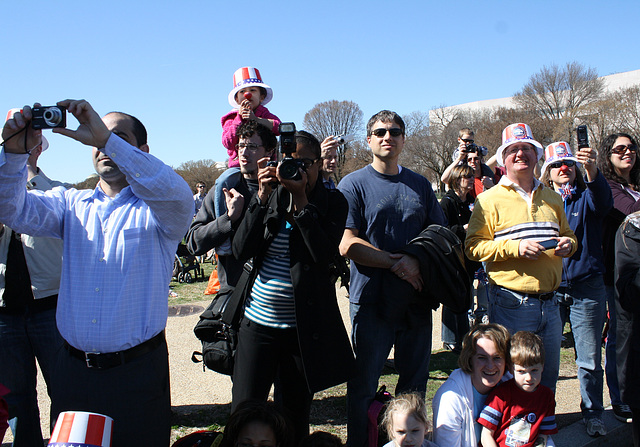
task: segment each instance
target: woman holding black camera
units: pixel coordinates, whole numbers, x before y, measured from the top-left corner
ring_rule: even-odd
[[[275,400],[277,405],[283,407],[294,423],[296,444],[308,434],[310,406],[314,393],[346,381],[354,363],[353,355],[336,300],[335,286],[329,279],[329,264],[337,254],[347,215],[347,202],[338,190],[325,190],[319,175],[321,162],[320,145],[317,139],[307,132],[296,132],[296,151],[291,154],[300,167],[295,178],[282,178],[280,166],[267,166],[268,159],[260,159],[258,175],[259,190],[252,199],[233,241],[233,254],[242,262],[254,257],[255,281],[247,293],[244,319],[241,324],[234,368],[232,412],[242,401],[249,399],[267,400],[271,385],[276,381]]]

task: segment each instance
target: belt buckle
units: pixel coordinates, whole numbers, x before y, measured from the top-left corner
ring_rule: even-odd
[[[96,356],[102,354],[99,352],[85,352],[85,358],[86,364],[88,368],[94,368],[99,369],[101,368],[97,365],[94,366],[92,363],[92,360],[97,360]]]

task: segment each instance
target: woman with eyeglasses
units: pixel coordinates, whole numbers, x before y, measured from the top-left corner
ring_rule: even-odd
[[[454,167],[451,171],[448,184],[449,188],[439,203],[447,219],[449,228],[464,242],[470,217],[473,209],[474,199],[471,193],[474,187],[474,169],[465,163]],[[442,327],[441,331],[443,347],[456,353],[460,352],[462,348],[462,341],[465,335],[469,330],[469,320],[467,312],[457,313],[444,306],[442,310]],[[465,256],[465,264],[472,279],[475,271],[481,267],[480,263],[471,261]]]
[[[565,212],[570,226],[578,239],[580,248],[572,257],[563,259],[563,270],[561,284],[556,293],[563,325],[570,320],[575,345],[576,357],[582,402],[581,409],[587,433],[591,436],[606,435],[607,431],[602,418],[603,410],[603,371],[601,365],[601,335],[606,313],[606,293],[603,277],[604,269],[602,247],[602,221],[613,205],[611,191],[604,176],[597,168],[596,151],[590,148],[580,148],[574,156],[568,142],[555,142],[546,147],[541,179],[544,184],[554,189],[563,199]],[[583,165],[585,172],[584,178],[578,166]]]
[[[637,152],[637,142],[627,133],[614,133],[604,139],[598,154],[598,166],[607,180],[612,192],[614,203],[614,207],[605,218],[603,230],[603,245],[605,268],[604,278],[607,294],[607,299],[609,314],[609,323],[605,353],[605,373],[615,417],[622,422],[631,423],[632,419],[631,410],[621,399],[618,383],[616,363],[616,334],[617,326],[615,313],[614,290],[614,244],[616,232],[626,216],[640,210],[640,163]]]

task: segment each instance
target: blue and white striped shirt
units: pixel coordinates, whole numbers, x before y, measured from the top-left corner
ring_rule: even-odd
[[[117,164],[129,183],[115,198],[109,198],[98,185],[93,191],[58,188],[45,192],[25,190],[27,154],[10,154],[0,150],[0,220],[18,232],[37,236],[62,238],[64,242],[63,262],[57,311],[57,324],[63,338],[75,348],[88,352],[114,352],[137,345],[151,338],[164,329],[168,313],[167,298],[174,257],[178,243],[187,231],[194,212],[194,203],[189,186],[174,170],[156,158],[133,147],[112,133],[103,151]]]
[[[245,316],[250,320],[265,326],[277,328],[290,328],[296,326],[293,286],[290,271],[290,260],[289,241],[292,226],[284,219],[282,227],[268,248],[257,275],[245,309]]]

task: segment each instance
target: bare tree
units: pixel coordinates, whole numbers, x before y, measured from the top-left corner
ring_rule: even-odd
[[[190,186],[195,194],[195,186],[197,182],[205,182],[207,190],[210,190],[218,177],[223,171],[217,167],[215,161],[206,158],[205,160],[189,161],[183,163],[174,169]]]
[[[514,101],[522,109],[536,112],[544,119],[554,123],[553,139],[570,141],[574,131],[576,119],[587,110],[589,105],[602,98],[604,90],[604,81],[598,77],[597,71],[593,68],[587,68],[577,62],[569,62],[563,68],[557,65],[545,66],[537,73],[533,74],[523,88],[513,96]]]
[[[351,101],[345,101],[330,100],[315,105],[310,111],[306,113],[303,122],[304,127],[322,141],[328,136],[333,135],[352,134],[357,138],[361,136],[363,132],[363,113],[357,104]],[[349,143],[339,146],[337,154],[338,158],[336,177],[338,183],[346,174],[344,168],[351,148],[354,143]]]

